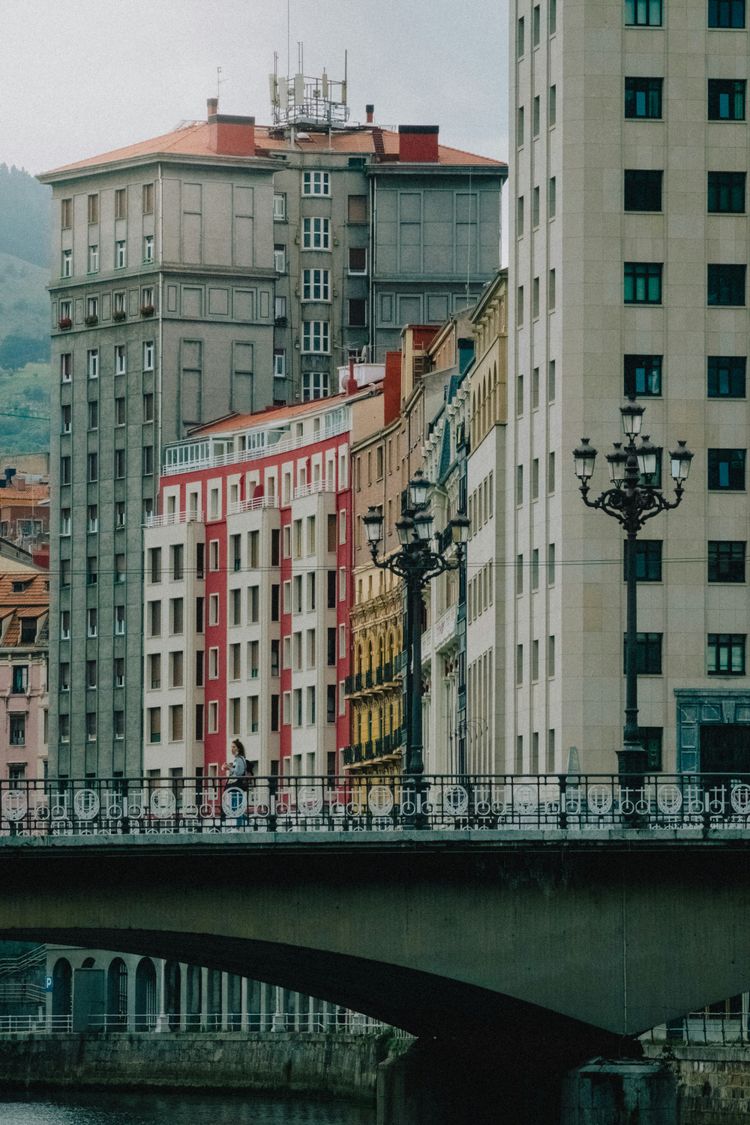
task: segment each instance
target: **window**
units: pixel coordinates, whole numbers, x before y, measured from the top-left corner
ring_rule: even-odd
[[[273,221],[285,221],[286,217],[286,195],[282,193],[274,193],[273,200]]]
[[[98,244],[91,244],[88,248],[88,261],[87,268],[89,275],[98,272],[99,266],[99,249]]]
[[[61,225],[62,229],[70,229],[73,224],[73,202],[72,198],[67,198],[62,200],[61,201],[61,207],[60,211],[61,215]]]
[[[126,573],[125,554],[117,552],[114,556],[114,573],[113,577],[116,584],[123,584],[126,580]]]
[[[303,174],[303,195],[308,196],[315,195],[330,196],[330,177],[328,172],[314,171],[305,171]]]
[[[707,208],[709,213],[745,213],[746,172],[712,172],[708,171]]]
[[[87,532],[92,534],[98,532],[98,509],[96,504],[92,504],[87,506]]]
[[[303,321],[302,326],[303,330],[302,351],[308,354],[329,354],[330,350],[329,325],[328,321],[311,320],[313,321]]]
[[[26,739],[26,714],[11,713],[10,718],[10,744],[13,746],[21,746],[25,745]]]
[[[659,170],[626,170],[624,172],[624,207],[626,211],[656,212],[662,211],[662,186],[663,172]]]
[[[520,17],[517,22],[516,37],[516,49],[517,57],[520,58],[524,55],[525,49],[525,17]]]
[[[124,240],[117,240],[115,244],[115,268],[120,269],[126,267],[126,244]]]
[[[625,25],[642,26],[662,26],[662,0],[625,0]]]
[[[142,474],[145,476],[154,474],[154,447],[150,445],[145,445],[142,450]]]
[[[708,119],[718,121],[740,121],[745,120],[745,101],[746,81],[733,79],[708,79]]]
[[[154,418],[154,397],[153,393],[144,393],[142,397],[143,411],[143,419],[144,423],[152,422]]]
[[[318,249],[327,251],[330,247],[330,219],[321,217],[309,217],[302,220],[302,250]]]
[[[745,569],[746,543],[738,541],[708,541],[708,583],[745,583]]]
[[[273,355],[273,372],[274,378],[286,378],[286,352],[284,348],[275,348]]]
[[[540,130],[540,96],[536,95],[533,100],[532,105],[532,136],[536,138],[539,134]]]
[[[114,198],[114,203],[115,219],[123,219],[127,218],[127,188],[115,189]]]
[[[516,236],[520,238],[524,233],[525,205],[524,196],[522,195],[518,197],[516,204]]]
[[[154,183],[148,183],[143,185],[142,192],[142,208],[143,214],[151,214],[154,210]]]
[[[154,368],[154,341],[144,341],[143,346],[143,371],[152,371]]]
[[[662,304],[662,271],[663,267],[660,263],[624,262],[624,303]]]
[[[282,274],[286,272],[286,247],[282,244],[274,244],[274,268],[277,273]]]
[[[624,355],[624,393],[626,397],[635,396],[645,397],[650,396],[662,396],[662,355]]]
[[[60,457],[60,481],[61,485],[67,485],[71,483],[71,458],[68,454]]]
[[[126,419],[126,408],[125,403],[126,401],[124,396],[117,396],[114,401],[114,420],[116,426],[120,426],[125,425]]]
[[[115,375],[125,374],[127,369],[126,358],[126,345],[120,344],[114,346],[114,371]]]
[[[73,264],[72,250],[68,249],[62,250],[61,261],[61,277],[66,278],[70,278],[73,272],[72,268]]]
[[[707,264],[707,305],[712,306],[728,306],[739,307],[745,305],[745,282],[746,266],[734,264]]]
[[[15,694],[22,694],[28,692],[28,665],[13,665],[12,670],[12,679],[11,692]]]
[[[125,297],[124,291],[118,291],[113,294],[113,316],[115,320],[122,320],[126,318]]]
[[[525,111],[523,105],[517,109],[516,136],[516,142],[518,147],[522,147],[524,143],[525,125]]]
[[[552,35],[556,33],[557,0],[548,0],[548,26],[549,34]]]
[[[148,616],[148,633],[150,637],[157,637],[161,636],[161,602],[157,600],[147,602]]]
[[[89,608],[87,611],[87,636],[94,639],[97,635],[97,608]]]
[[[708,28],[741,29],[745,27],[745,0],[708,0]]]
[[[745,471],[746,449],[708,449],[708,490],[745,490]]]
[[[179,597],[170,599],[170,633],[173,635],[180,635],[183,631],[183,598]],[[218,594],[210,596],[216,599],[216,623],[218,622]]]
[[[60,640],[69,640],[70,638],[71,615],[69,610],[63,610],[60,615]]]
[[[60,356],[60,380],[64,383],[72,382],[72,353],[62,353]]]
[[[98,575],[97,556],[87,556],[87,568],[86,573],[87,581],[87,585],[94,585],[97,583]]]
[[[539,46],[540,42],[540,5],[534,5],[532,12],[532,46],[535,47]]]
[[[707,394],[709,398],[744,398],[746,394],[746,356],[708,356],[707,361]]]
[[[98,318],[99,306],[98,297],[94,296],[87,297],[86,306],[86,310],[85,323],[90,326],[98,323]]]
[[[550,85],[548,92],[548,127],[553,127],[556,123],[556,85]]]
[[[141,312],[145,315],[152,315],[154,310],[154,290],[152,286],[142,287],[141,296]]]
[[[87,350],[87,373],[89,379],[96,379],[99,375],[99,349],[97,348]]]
[[[638,736],[646,755],[646,770],[650,773],[662,771],[662,751],[663,729],[659,727],[638,727]]]
[[[350,275],[363,275],[367,273],[367,249],[363,247],[350,247],[348,251],[348,271]]]
[[[87,198],[87,218],[89,224],[96,224],[99,220],[99,199],[98,194],[89,194]]]
[[[88,453],[87,464],[87,479],[89,483],[97,482],[98,478],[98,455],[96,452]]]
[[[121,479],[125,477],[126,473],[126,451],[123,449],[116,449],[114,452],[114,475],[116,479]]]
[[[351,224],[359,224],[367,222],[367,195],[348,195],[348,222]]]
[[[330,271],[323,269],[304,269],[302,275],[302,301],[330,301]]]
[[[636,562],[636,582],[662,582],[662,540],[636,540],[635,558]],[[624,567],[623,578],[627,581],[628,571],[628,545],[626,540],[624,546]]]
[[[70,434],[72,427],[72,408],[68,403],[61,406],[61,434]]]
[[[355,298],[348,299],[348,325],[352,327],[365,327],[367,324],[367,303],[365,299]]]
[[[629,119],[662,119],[662,95],[663,79],[659,77],[625,77],[625,117]]]
[[[741,634],[718,633],[714,634],[709,633],[707,641],[707,675],[745,675],[745,648],[746,636]]]
[[[638,632],[636,638],[636,670],[638,674],[661,674],[662,668],[662,642],[663,634],[655,632]],[[623,651],[624,668],[627,658],[627,640],[624,636]]]
[[[126,610],[124,605],[114,605],[114,635],[121,636],[125,635],[126,629]]]

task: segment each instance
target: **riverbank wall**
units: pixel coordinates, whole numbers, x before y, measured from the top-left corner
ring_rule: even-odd
[[[746,1125],[750,1120],[750,1049],[745,1045],[730,1046],[710,1045],[686,1045],[670,1044],[666,1051],[661,1045],[649,1044],[644,1046],[644,1056],[653,1059],[665,1060],[674,1073],[677,1084],[677,1098],[680,1125]]]
[[[387,1035],[298,1034],[281,1032],[259,1034],[190,1032],[160,1033],[32,1034],[0,1038],[0,1085],[17,1088],[45,1087],[238,1089],[344,1097],[374,1105],[378,1066],[403,1048]]]

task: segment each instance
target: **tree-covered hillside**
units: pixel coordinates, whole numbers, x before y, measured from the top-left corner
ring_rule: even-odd
[[[0,163],[0,251],[41,267],[49,269],[50,239],[50,189],[42,185],[26,171]]]
[[[0,454],[45,451],[49,442],[49,367],[49,299],[45,288],[49,278],[49,190],[24,171],[0,163]]]

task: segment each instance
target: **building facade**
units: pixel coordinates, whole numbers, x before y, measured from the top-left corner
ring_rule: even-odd
[[[8,783],[41,780],[46,777],[48,750],[48,700],[47,675],[49,596],[49,573],[30,566],[3,573],[0,562],[0,777]]]
[[[652,769],[737,769],[748,729],[747,637],[750,623],[746,581],[747,340],[747,123],[748,37],[744,4],[620,0],[613,4],[515,0],[511,7],[511,92],[513,151],[510,191],[509,384],[512,402],[507,430],[506,554],[518,564],[506,579],[506,664],[514,670],[506,692],[506,769],[559,771],[577,758],[585,770],[613,771],[622,738],[624,599],[623,535],[614,522],[584,508],[572,473],[571,452],[585,435],[600,451],[622,438],[619,410],[624,394],[647,407],[644,429],[662,450],[662,487],[670,492],[667,450],[683,438],[696,455],[681,509],[653,520],[642,533],[638,556],[639,719]],[[602,464],[591,484],[596,491],[608,484]]]
[[[167,447],[157,512],[145,530],[144,643],[144,766],[149,776],[218,776],[229,757],[229,741],[239,737],[256,776],[336,774],[342,768],[342,748],[348,744],[349,720],[345,689],[349,672],[352,514],[349,453],[353,434],[368,426],[380,395],[379,384],[357,388],[356,379],[345,394],[252,415],[238,415],[194,430],[188,438]]]
[[[402,127],[398,133],[374,125],[323,127],[318,123],[257,127],[253,118],[219,115],[217,99],[209,99],[207,121],[188,123],[171,133],[50,172],[39,178],[53,187],[51,316],[53,341],[51,557],[53,619],[50,632],[51,768],[55,774],[136,775],[142,767],[141,594],[142,525],[154,514],[162,450],[196,425],[224,415],[321,397],[335,391],[336,370],[351,354],[376,358],[398,336],[402,322],[415,313],[437,317],[478,288],[497,266],[500,191],[506,166],[439,145],[436,127]],[[60,690],[59,664],[71,666],[72,690]],[[91,662],[96,663],[97,696],[84,692]]]

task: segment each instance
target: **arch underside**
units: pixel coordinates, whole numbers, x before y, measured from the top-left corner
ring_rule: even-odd
[[[506,1039],[509,1047],[525,1039],[531,1043],[543,1036],[546,1042],[574,1045],[573,1055],[612,1051],[621,1040],[610,1033],[523,1001],[464,983],[392,965],[311,949],[300,949],[274,943],[211,934],[86,927],[55,928],[37,927],[30,929],[7,928],[0,930],[0,939],[32,941],[111,950],[206,966],[273,984],[335,1003],[404,1029],[417,1036],[491,1038],[501,1047]]]

